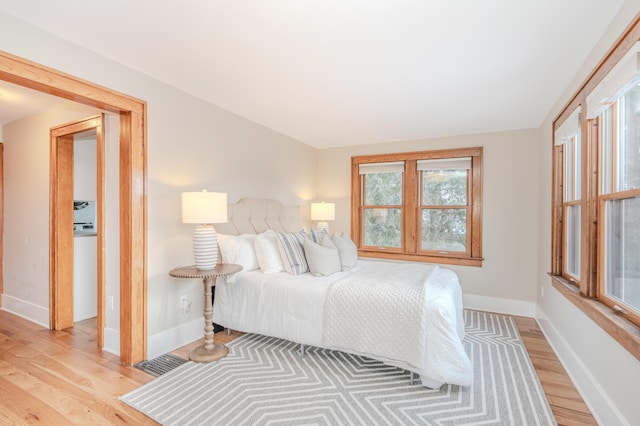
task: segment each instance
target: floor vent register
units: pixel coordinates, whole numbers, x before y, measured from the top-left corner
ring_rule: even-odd
[[[187,362],[186,359],[170,354],[165,354],[150,360],[143,361],[133,366],[156,377],[160,376],[170,371]]]

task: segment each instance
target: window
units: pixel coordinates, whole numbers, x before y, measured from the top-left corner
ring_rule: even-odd
[[[420,250],[426,252],[433,251],[439,253],[469,253],[469,246],[467,238],[470,218],[468,201],[469,184],[469,172],[471,168],[471,157],[465,157],[457,159],[452,158],[425,160],[418,160],[417,167],[419,174],[420,184],[421,242]]]
[[[582,191],[581,178],[581,153],[582,149],[581,140],[581,119],[580,108],[577,108],[561,126],[555,132],[555,143],[559,148],[563,170],[562,177],[562,223],[565,224],[563,232],[563,239],[567,243],[563,245],[562,258],[562,269],[563,275],[572,281],[578,282],[580,277],[581,246],[581,195]]]
[[[363,242],[364,246],[377,247],[384,246],[388,250],[400,249],[402,245],[401,236],[402,221],[403,187],[404,162],[383,162],[385,163],[362,164],[359,168],[359,172],[362,176],[363,184]]]
[[[352,237],[358,247],[360,256],[480,266],[482,261],[481,248],[481,186],[482,148],[461,149],[352,157]]]
[[[611,54],[587,81],[554,123],[553,174],[553,209],[552,274],[556,287],[622,344],[640,359],[638,329],[640,325],[640,52],[640,41],[628,39],[640,28],[640,21],[636,20],[631,31],[621,38]],[[579,293],[566,290],[575,287]]]
[[[603,302],[620,312],[625,313],[634,322],[640,326],[640,88],[634,83],[593,119],[593,123],[598,129],[595,140],[601,156],[597,168],[600,179],[597,200],[598,209],[601,220],[600,236],[597,251],[602,254],[601,271],[597,281],[598,295]]]

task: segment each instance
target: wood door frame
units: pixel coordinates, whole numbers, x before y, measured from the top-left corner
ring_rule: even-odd
[[[118,113],[120,117],[119,172],[120,202],[120,361],[126,365],[132,365],[145,359],[147,350],[147,145],[147,109],[146,102],[78,78],[0,50],[0,79],[15,84],[108,111]]]
[[[3,150],[4,146],[2,142],[0,142],[0,307],[4,306],[3,305],[3,276],[4,278],[3,261],[3,249],[4,245],[3,241],[4,229],[4,164],[4,154]]]
[[[70,207],[74,199],[74,187],[75,177],[69,170],[74,171],[74,155],[75,135],[90,131],[95,131],[96,145],[96,188],[97,220],[96,229],[97,243],[97,345],[102,349],[104,342],[106,283],[105,257],[106,251],[105,236],[105,119],[104,113],[91,117],[50,128],[50,279],[49,283],[50,293],[50,328],[58,330],[73,326],[74,296],[74,255],[73,214]]]

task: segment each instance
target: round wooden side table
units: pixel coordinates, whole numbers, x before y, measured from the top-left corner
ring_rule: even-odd
[[[218,264],[215,268],[207,270],[201,270],[194,266],[179,267],[174,269],[169,272],[170,276],[178,278],[198,278],[203,279],[205,297],[204,304],[204,319],[205,323],[204,334],[204,344],[197,347],[189,354],[189,359],[196,362],[209,362],[218,360],[226,356],[228,352],[228,348],[221,344],[214,343],[213,322],[212,289],[215,284],[218,277],[226,278],[231,275],[241,271],[242,266],[234,264]]]

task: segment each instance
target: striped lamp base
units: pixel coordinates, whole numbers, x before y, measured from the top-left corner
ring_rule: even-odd
[[[213,226],[206,224],[197,227],[193,234],[193,253],[196,267],[201,270],[207,270],[212,269],[216,266],[218,259],[218,250],[217,235]]]

